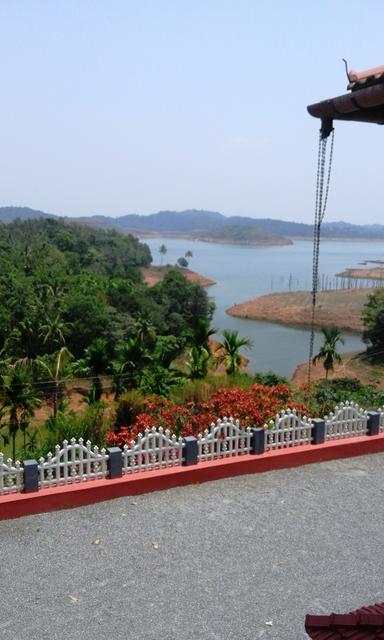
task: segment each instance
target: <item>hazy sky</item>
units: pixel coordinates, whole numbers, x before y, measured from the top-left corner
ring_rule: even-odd
[[[204,208],[230,214],[312,221],[319,122],[307,114],[305,105],[345,92],[347,81],[341,57],[347,58],[351,67],[359,70],[384,63],[383,36],[384,4],[381,0],[321,0],[81,0],[0,0],[0,52],[1,84],[0,113],[0,205],[23,205],[65,215],[149,213],[164,209]],[[384,222],[382,187],[384,128],[370,124],[336,123],[334,169],[327,219],[355,222]]]

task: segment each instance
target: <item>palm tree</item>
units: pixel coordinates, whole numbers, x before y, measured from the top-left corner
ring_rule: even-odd
[[[15,461],[16,455],[16,436],[22,422],[25,424],[34,413],[34,409],[41,405],[41,401],[37,393],[30,382],[29,377],[25,369],[20,366],[10,365],[8,369],[0,378],[0,391],[2,402],[2,408],[9,414],[9,431],[12,438],[12,448],[13,458]]]
[[[242,356],[239,352],[240,347],[250,348],[252,347],[252,343],[250,339],[246,338],[240,338],[236,330],[229,331],[225,329],[222,333],[224,339],[223,343],[219,343],[215,351],[218,356],[218,363],[223,362],[225,365],[227,375],[232,375],[238,373],[240,369]]]
[[[52,403],[53,407],[53,418],[57,417],[60,392],[61,381],[65,375],[65,370],[69,362],[73,360],[73,356],[66,347],[63,346],[56,354],[54,354],[52,363],[47,363],[46,358],[37,358],[39,366],[48,374],[49,379],[53,384],[53,391],[52,395],[53,401]]]
[[[113,387],[116,399],[129,387],[138,386],[142,375],[143,369],[152,359],[144,344],[139,337],[134,338],[130,338],[123,344],[117,348],[117,359],[112,363],[113,379]]]
[[[340,355],[336,350],[338,341],[343,345],[344,341],[340,332],[336,327],[322,327],[322,332],[324,337],[324,341],[318,354],[313,357],[312,363],[315,365],[318,360],[323,360],[323,366],[325,370],[325,378],[328,379],[329,371],[334,370],[334,362],[341,362],[342,359]]]
[[[159,249],[159,253],[161,254],[161,265],[162,267],[164,257],[167,252],[167,247],[163,244],[162,244]]]
[[[212,358],[209,342],[211,336],[217,333],[217,329],[215,327],[211,327],[209,321],[202,318],[198,318],[194,331],[193,344],[192,348],[188,351],[188,357],[187,366],[189,370],[189,378],[194,379],[199,379],[204,378],[207,376],[209,364]]]
[[[61,346],[65,344],[65,332],[66,328],[71,326],[71,323],[64,322],[61,317],[59,312],[55,316],[47,318],[44,324],[39,327],[39,337],[43,339],[43,344],[46,345],[47,344],[53,347],[57,346]]]
[[[198,348],[203,347],[206,349],[208,349],[210,337],[217,333],[217,328],[211,327],[209,321],[203,318],[198,318],[194,330],[194,339],[193,337],[194,347]]]
[[[140,317],[135,321],[133,328],[134,331],[138,340],[148,346],[153,346],[156,338],[156,329],[150,320]]]
[[[188,360],[186,364],[189,371],[188,376],[191,380],[202,379],[207,376],[209,363],[212,357],[210,351],[204,347],[200,346],[201,347],[193,347],[189,350],[188,355]]]
[[[87,394],[87,401],[91,404],[98,402],[101,398],[103,391],[101,378],[101,374],[105,372],[109,365],[109,356],[107,350],[107,343],[105,339],[101,338],[96,338],[84,351],[84,358],[80,359],[73,363],[72,371],[76,375],[87,376],[91,376],[92,378],[91,388]]]

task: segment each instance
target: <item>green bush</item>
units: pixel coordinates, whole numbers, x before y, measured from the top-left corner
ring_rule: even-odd
[[[261,384],[265,386],[275,386],[279,384],[290,384],[287,378],[278,374],[277,374],[272,371],[269,371],[265,373],[255,373],[254,378],[254,382]]]
[[[54,453],[56,445],[61,445],[64,440],[70,441],[73,438],[78,439],[82,437],[85,443],[89,439],[93,446],[104,446],[105,442],[105,435],[110,427],[109,421],[105,417],[105,404],[101,402],[88,407],[84,413],[80,414],[76,414],[73,412],[63,413],[59,413],[56,418],[51,417],[46,421],[44,433],[45,433],[44,441],[34,449],[34,458],[45,457],[49,452]]]

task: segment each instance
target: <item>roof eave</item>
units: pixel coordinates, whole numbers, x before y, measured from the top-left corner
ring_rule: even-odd
[[[384,124],[384,83],[380,83],[366,88],[309,105],[307,109],[310,115],[325,120],[340,120],[364,122],[380,124]]]

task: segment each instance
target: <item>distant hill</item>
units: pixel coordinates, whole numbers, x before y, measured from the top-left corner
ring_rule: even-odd
[[[207,230],[203,232],[193,232],[192,237],[206,241],[233,244],[266,245],[283,245],[292,244],[292,240],[285,237],[264,231],[255,226],[247,225],[222,225],[211,230]]]
[[[252,218],[241,216],[225,216],[218,212],[191,209],[179,212],[171,211],[162,211],[148,215],[128,214],[116,218],[102,215],[93,215],[74,218],[64,218],[69,222],[75,222],[98,228],[115,229],[125,233],[175,235],[199,237],[207,237],[207,232],[211,233],[212,240],[220,241],[224,236],[241,234],[240,227],[248,228],[245,238],[251,228],[255,229],[254,234],[260,238],[266,234],[266,241],[272,235],[278,243],[287,238],[312,238],[314,225],[282,220],[265,218]],[[384,225],[356,225],[340,221],[338,222],[324,222],[322,226],[322,236],[328,238],[355,239],[384,239]],[[0,222],[9,223],[18,218],[22,220],[42,217],[54,218],[59,216],[24,207],[0,207]],[[232,227],[232,231],[224,228]]]
[[[52,214],[46,213],[42,211],[33,209],[26,207],[6,206],[8,207],[0,207],[0,221],[1,221],[7,224],[12,222],[16,219],[19,219],[23,221],[28,219],[43,218],[50,218],[57,217]]]

